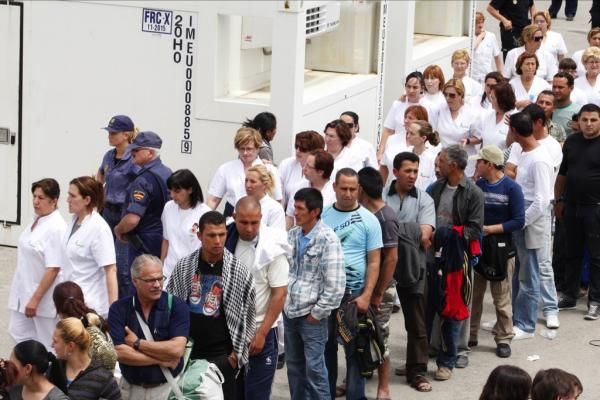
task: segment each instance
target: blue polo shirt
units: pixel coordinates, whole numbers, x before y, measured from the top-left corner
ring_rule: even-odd
[[[164,341],[176,337],[188,337],[190,330],[189,310],[187,304],[177,297],[173,296],[172,307],[170,314],[168,308],[168,293],[163,291],[161,297],[155,304],[151,310],[147,322],[155,341]],[[110,327],[110,335],[115,346],[124,344],[125,326],[129,327],[139,338],[146,339],[135,315],[136,310],[143,316],[137,295],[131,295],[121,298],[112,304],[109,310],[108,322]],[[120,368],[123,376],[130,384],[141,385],[161,384],[167,381],[158,365],[150,366],[129,366],[120,362]],[[183,357],[176,369],[172,370],[174,376],[178,375],[183,367]],[[135,310],[134,308],[134,297],[135,298]]]
[[[126,150],[121,159],[116,159],[116,149],[110,149],[104,156],[101,164],[99,168],[99,172],[104,178],[105,183],[104,190],[106,203],[122,206],[125,201],[128,187],[130,183],[135,177],[140,168],[133,163],[130,151]]]

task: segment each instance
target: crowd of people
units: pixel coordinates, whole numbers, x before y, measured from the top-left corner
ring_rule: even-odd
[[[59,182],[47,177],[31,184],[35,218],[19,237],[16,269],[9,298],[9,333],[16,344],[9,359],[0,363],[1,399],[183,399],[176,381],[199,359],[214,367],[224,399],[269,399],[276,370],[286,364],[291,399],[365,399],[365,379],[377,374],[377,400],[391,399],[390,373],[405,376],[408,384],[420,393],[432,391],[430,379],[451,380],[455,368],[465,368],[483,330],[492,331],[498,358],[510,358],[512,341],[535,337],[539,308],[548,329],[560,328],[559,311],[575,308],[579,297],[587,296],[586,321],[600,319],[600,77],[600,27],[594,27],[571,59],[561,34],[551,30],[553,12],[536,10],[533,1],[491,1],[487,11],[501,22],[501,47],[492,33],[483,30],[484,14],[477,12],[474,51],[456,50],[451,59],[453,76],[447,80],[438,64],[407,75],[404,92],[390,107],[378,147],[360,137],[359,114],[350,110],[327,123],[322,131],[306,130],[295,135],[295,155],[277,162],[272,151],[278,119],[267,111],[245,121],[232,138],[238,156],[216,168],[206,194],[190,169],[171,170],[161,160],[162,137],[151,131],[139,132],[128,115],[113,116],[106,127],[110,146],[95,177],[81,176],[69,181],[67,200],[71,221],[66,223],[58,209]],[[503,364],[492,371],[479,399],[576,399],[584,388],[577,377],[559,369],[540,370],[534,379],[517,367]],[[402,310],[407,335],[405,364],[394,366],[389,353],[390,318],[396,307]],[[481,322],[483,300],[489,282],[497,319]],[[437,370],[430,376],[427,367],[430,356],[436,357]],[[345,353],[345,366],[337,366],[340,345]]]

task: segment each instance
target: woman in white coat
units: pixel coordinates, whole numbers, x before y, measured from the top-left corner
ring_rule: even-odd
[[[57,204],[60,193],[59,183],[50,177],[33,183],[31,189],[33,195],[34,221],[25,228],[19,238],[17,253],[17,265],[10,291],[8,308],[12,311],[8,330],[13,340],[17,343],[31,339],[39,341],[50,348],[52,340],[52,332],[57,321],[55,308],[52,299],[52,293],[57,283],[59,274],[65,262],[62,239],[67,229],[67,225],[57,208]]]
[[[530,104],[536,102],[537,96],[544,90],[551,90],[550,84],[535,74],[539,67],[539,60],[535,53],[526,53],[521,54],[517,60],[516,67],[517,76],[510,80],[510,85],[512,86],[516,100],[516,108],[520,110]]]
[[[541,48],[544,37],[542,30],[539,26],[533,24],[525,27],[522,32],[520,41],[523,46],[510,50],[507,54],[504,66],[503,75],[509,80],[518,75],[516,66],[519,56],[524,53],[535,53],[538,60],[538,67],[536,71],[537,76],[549,82],[551,82],[556,72],[558,72],[558,62],[556,58],[546,50]]]
[[[585,74],[575,79],[575,88],[579,88],[584,93],[587,98],[587,103],[593,103],[600,106],[600,80],[599,76],[600,72],[600,47],[590,47],[583,52],[582,60],[586,70]]]
[[[91,177],[83,176],[74,179],[70,182],[67,201],[69,208],[69,212],[73,214],[73,218],[63,238],[63,243],[69,263],[65,270],[65,280],[69,280],[78,284],[86,295],[90,307],[95,309],[99,316],[107,317],[109,306],[118,298],[118,291],[115,260],[115,248],[110,227],[96,210],[102,208],[104,201],[103,185]]]
[[[547,51],[559,62],[565,57],[568,52],[563,36],[560,33],[550,30],[552,22],[550,15],[547,10],[540,10],[535,13],[533,17],[533,23],[541,28],[543,38],[541,48],[542,49]]]

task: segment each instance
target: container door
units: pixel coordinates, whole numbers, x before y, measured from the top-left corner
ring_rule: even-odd
[[[20,224],[20,185],[21,121],[22,52],[21,48],[22,38],[22,3],[2,2],[0,6],[0,224],[4,225],[13,224]]]

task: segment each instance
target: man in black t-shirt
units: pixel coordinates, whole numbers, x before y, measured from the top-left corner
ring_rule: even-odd
[[[500,22],[500,34],[502,46],[503,57],[505,58],[508,51],[519,46],[519,39],[523,28],[530,24],[529,16],[533,17],[536,11],[533,0],[491,0],[487,8],[488,13]]]
[[[579,291],[581,270],[584,246],[588,249],[590,256],[590,284],[588,294],[588,313],[583,317],[587,320],[596,320],[600,318],[600,248],[597,243],[600,232],[600,108],[594,104],[587,104],[581,108],[579,115],[579,123],[581,134],[574,134],[568,137],[563,148],[563,158],[555,185],[555,211],[557,218],[563,218],[566,230],[566,265],[563,288],[563,295],[558,304],[559,309],[575,309]]]

